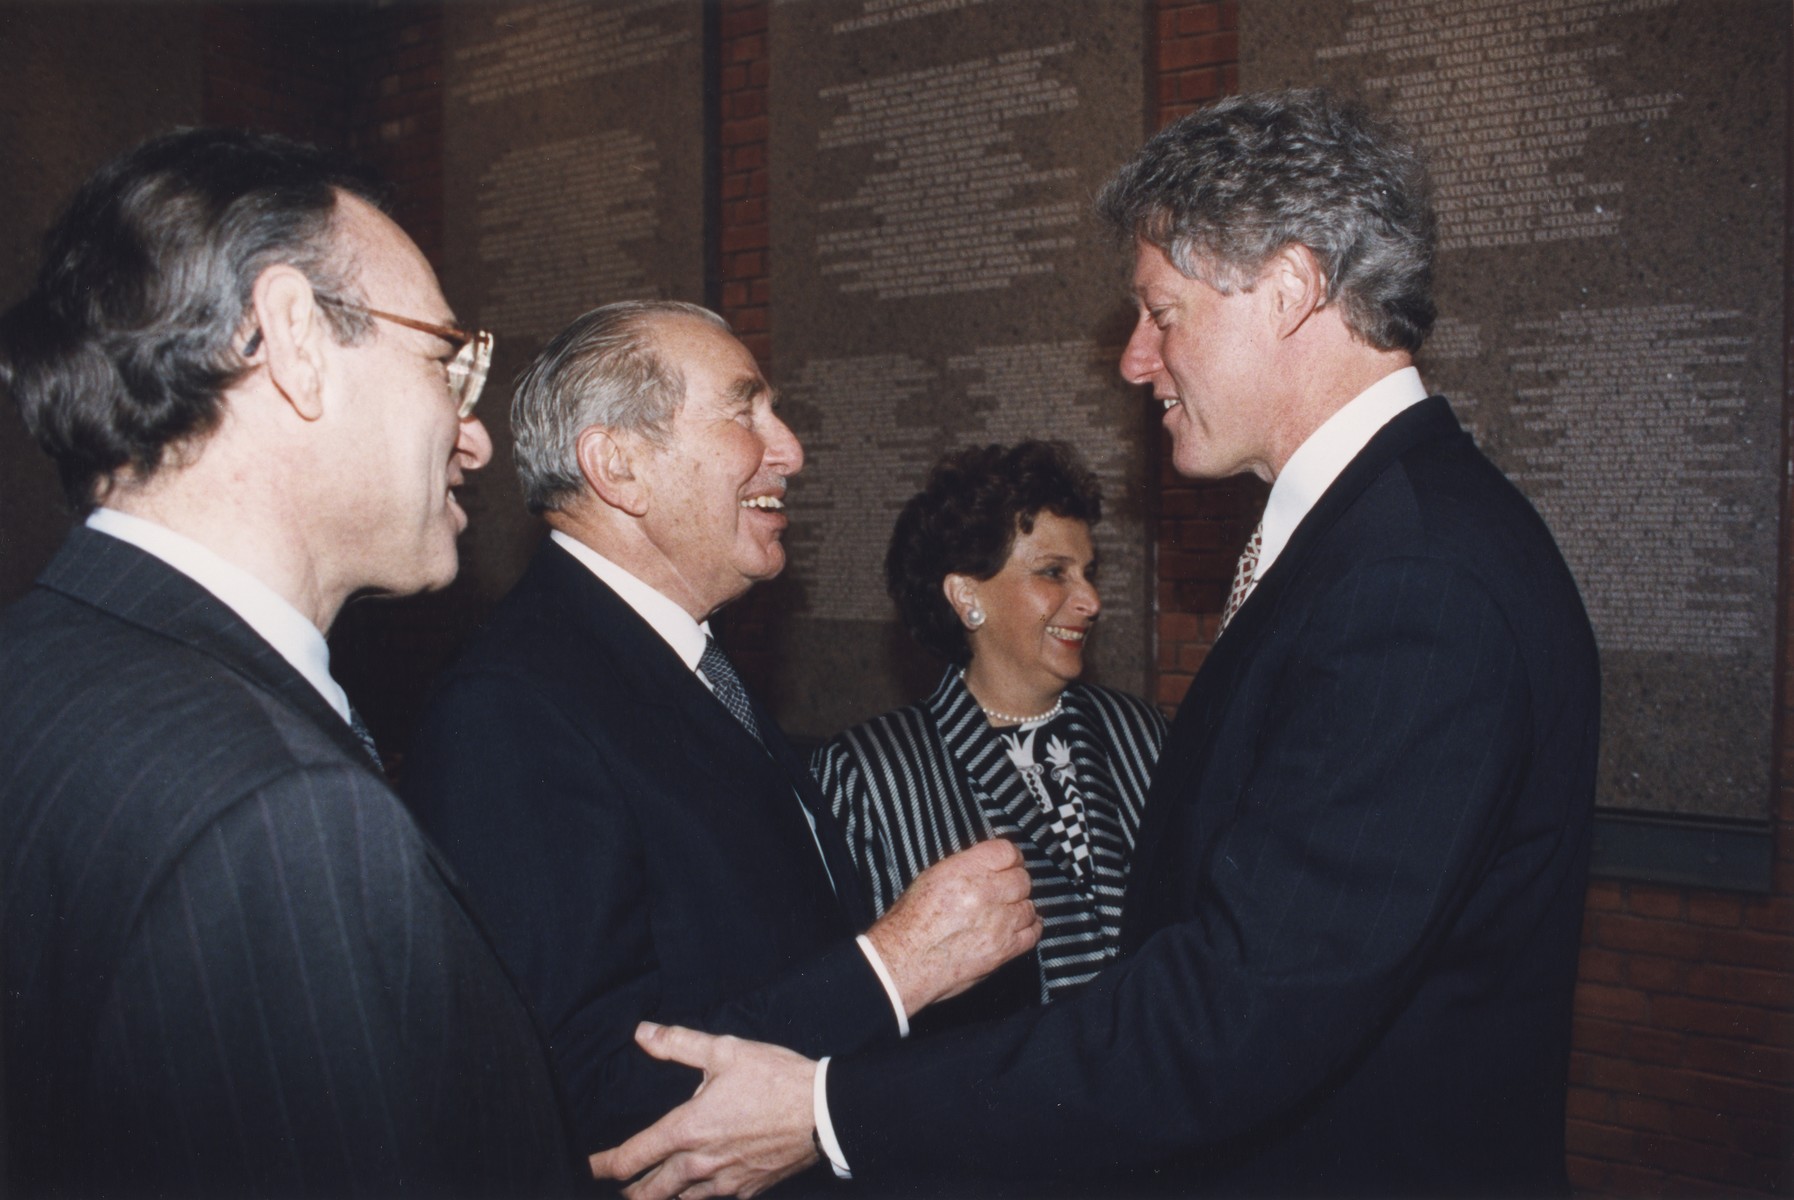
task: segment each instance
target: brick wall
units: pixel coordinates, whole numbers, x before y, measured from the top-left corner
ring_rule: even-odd
[[[1706,890],[1597,881],[1590,889],[1576,1007],[1568,1124],[1573,1182],[1582,1191],[1604,1195],[1675,1196],[1722,1191],[1735,1194],[1786,1194],[1790,1185],[1788,1162],[1794,1127],[1789,1081],[1794,1075],[1790,928],[1794,923],[1788,833],[1794,814],[1785,790],[1781,793],[1776,895],[1756,899]]]

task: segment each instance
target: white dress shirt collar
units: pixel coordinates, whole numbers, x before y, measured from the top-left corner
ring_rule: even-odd
[[[625,569],[570,535],[554,529],[549,536],[608,586],[664,639],[690,670],[696,672],[709,634],[708,622],[698,623],[679,605]]]
[[[101,507],[87,517],[86,527],[128,543],[155,557],[194,581],[235,613],[316,689],[345,722],[351,723],[348,697],[330,674],[328,643],[316,626],[266,584],[199,543],[160,524],[122,511]]]
[[[1253,580],[1262,578],[1314,504],[1365,446],[1391,419],[1428,396],[1417,369],[1410,366],[1387,375],[1356,396],[1314,431],[1290,457],[1272,487],[1262,519],[1260,552]]]

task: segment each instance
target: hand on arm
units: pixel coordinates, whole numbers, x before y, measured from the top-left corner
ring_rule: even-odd
[[[1042,924],[1029,898],[1031,884],[1018,849],[1004,838],[994,838],[942,859],[918,876],[867,934],[891,974],[908,1015],[967,990],[1009,960],[1032,949],[1039,939]]]
[[[705,1078],[693,1099],[675,1109],[651,1127],[613,1149],[590,1156],[593,1177],[626,1180],[641,1175],[623,1191],[628,1200],[694,1200],[721,1195],[751,1197],[815,1163],[813,1092],[817,1063],[791,1051],[761,1043],[644,1023],[637,1031],[637,1043],[653,1057],[702,1069]]]

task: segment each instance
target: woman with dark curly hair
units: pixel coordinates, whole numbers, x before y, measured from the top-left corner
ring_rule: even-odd
[[[811,766],[843,827],[863,880],[880,913],[932,862],[992,836],[1006,836],[1022,850],[1044,931],[1039,946],[960,998],[929,1010],[920,1023],[935,1027],[994,1016],[1053,998],[1091,978],[1116,953],[1126,873],[1150,776],[1166,727],[1157,711],[1133,695],[1079,683],[1087,640],[1100,612],[1090,527],[1101,517],[1098,481],[1062,443],[1029,441],[967,449],[946,456],[897,519],[885,564],[887,587],[911,635],[952,664],[928,699],[845,731],[817,750]]]

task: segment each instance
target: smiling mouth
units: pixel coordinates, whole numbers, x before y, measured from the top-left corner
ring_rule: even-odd
[[[745,499],[740,502],[740,507],[776,511],[782,511],[785,506],[781,497],[769,494]]]
[[[1169,411],[1177,406],[1178,400],[1174,397],[1158,397],[1162,402],[1165,411]]]
[[[1062,640],[1081,643],[1086,637],[1088,632],[1088,627],[1077,629],[1069,627],[1048,625],[1046,631],[1049,635]]]

